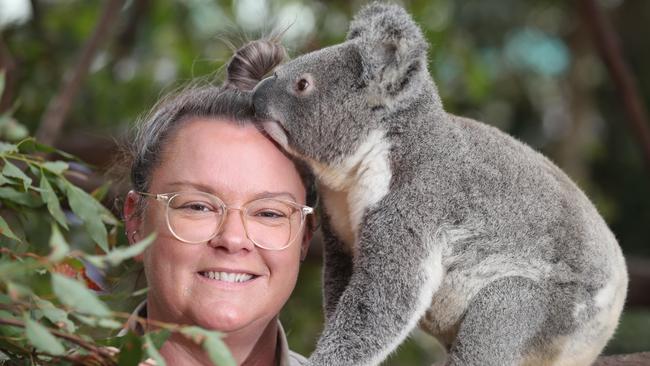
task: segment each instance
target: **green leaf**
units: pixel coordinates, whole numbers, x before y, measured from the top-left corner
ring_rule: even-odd
[[[48,259],[53,262],[58,262],[65,258],[65,257],[69,252],[69,246],[65,239],[59,230],[57,225],[53,223],[52,226],[50,239],[49,244],[52,249],[52,251],[49,256]]]
[[[2,325],[4,326],[0,326],[0,336],[11,337],[24,337],[24,332],[23,328]],[[21,318],[10,312],[4,310],[0,310],[0,318],[9,319],[14,320],[21,321]],[[0,337],[1,339],[5,337]]]
[[[42,164],[41,165],[46,169],[56,174],[60,174],[67,170],[69,166],[66,162],[60,161],[49,161]]]
[[[92,327],[100,327],[110,329],[118,329],[123,327],[123,323],[122,323],[110,318],[99,318],[91,316],[86,316],[79,314],[74,314],[75,318],[79,319],[83,323]]]
[[[39,197],[36,196],[27,192],[20,192],[10,187],[0,187],[0,198],[16,203],[20,205],[32,208],[36,208],[41,206],[42,202]]]
[[[4,282],[9,281],[15,278],[18,278],[26,276],[32,271],[42,265],[32,258],[27,258],[22,261],[12,261],[8,262],[0,263],[0,281]]]
[[[9,161],[5,159],[4,161],[5,165],[2,171],[2,174],[9,177],[17,178],[23,181],[23,185],[26,192],[31,185],[32,179],[25,174],[20,168],[13,164]]]
[[[66,181],[66,192],[68,196],[68,200],[71,208],[76,215],[84,222],[84,225],[91,237],[99,246],[104,252],[108,252],[107,231],[101,217],[102,212],[97,207],[97,202],[91,196],[81,189]]]
[[[119,365],[138,365],[142,358],[142,338],[139,336],[131,332],[130,332],[123,338],[126,338],[120,349],[118,362],[116,363]]]
[[[76,326],[68,317],[68,313],[65,311],[55,306],[50,302],[39,297],[35,297],[35,302],[38,308],[35,312],[36,317],[43,316],[48,319],[52,323],[63,328],[69,332],[73,334],[76,330]]]
[[[33,294],[32,290],[30,288],[14,282],[8,281],[7,284],[7,293],[13,298],[24,298]]]
[[[24,139],[17,144],[19,151],[23,153],[30,154],[36,152],[51,153],[55,153],[67,159],[72,160],[79,161],[79,159],[72,155],[63,151],[54,148],[40,143],[36,141],[33,137],[29,137]]]
[[[59,199],[51,185],[47,179],[45,174],[41,174],[41,178],[39,187],[41,190],[41,197],[45,202],[50,213],[55,219],[59,224],[67,230],[68,228],[66,220],[65,215],[62,210],[60,204]]]
[[[47,328],[31,319],[28,314],[24,314],[25,332],[27,339],[33,346],[42,351],[52,355],[64,355],[65,349],[59,340],[51,334]]]
[[[21,239],[16,236],[11,229],[5,220],[1,215],[0,217],[0,234],[1,234],[11,239],[21,242]]]
[[[105,268],[108,266],[116,266],[125,260],[136,256],[143,252],[155,239],[155,233],[152,233],[142,240],[134,244],[115,249],[105,255],[101,256],[89,255],[84,258],[94,265],[101,268]]]
[[[145,349],[148,356],[154,360],[156,365],[162,366],[166,366],[164,359],[158,351],[159,348],[162,344],[156,346],[151,338],[150,334],[145,334],[144,338],[145,340]]]
[[[4,69],[1,73],[0,71],[0,97],[2,97],[4,91],[5,85],[5,76]]]
[[[27,127],[17,121],[17,120],[10,116],[10,113],[6,113],[0,117],[0,133],[5,140],[12,141],[18,141],[23,139],[29,135],[29,131]]]
[[[209,331],[199,327],[191,326],[189,327],[183,327],[180,332],[198,344],[200,344],[211,360],[215,365],[224,366],[236,366],[236,363],[230,352],[225,344],[221,339],[221,333],[214,331]]]
[[[52,273],[52,287],[55,294],[62,303],[82,313],[102,317],[109,317],[111,313],[107,306],[91,291],[83,284],[77,281],[56,273]]]
[[[10,153],[17,152],[18,150],[17,145],[4,142],[0,142],[0,153]]]
[[[1,175],[0,176],[0,185],[11,184],[13,183],[13,181],[6,178],[5,176]]]

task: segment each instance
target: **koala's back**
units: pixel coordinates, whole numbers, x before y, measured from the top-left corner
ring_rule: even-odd
[[[465,118],[450,116],[450,128],[455,130],[452,144],[439,149],[456,149],[454,155],[448,155],[449,163],[441,162],[439,153],[418,168],[427,171],[418,185],[430,188],[431,201],[422,200],[444,215],[433,235],[437,243],[444,243],[443,259],[446,275],[423,322],[424,328],[450,342],[467,306],[480,291],[495,281],[509,277],[523,277],[534,281],[548,290],[548,307],[558,314],[551,329],[560,334],[568,334],[588,323],[606,323],[609,318],[617,318],[624,297],[627,279],[623,257],[614,236],[587,197],[562,171],[546,158],[529,147],[493,127]],[[444,200],[434,189],[446,187]],[[616,323],[614,319],[607,334],[612,333]],[[592,329],[590,334],[603,334]]]

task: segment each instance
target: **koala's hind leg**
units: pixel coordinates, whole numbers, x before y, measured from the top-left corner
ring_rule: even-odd
[[[555,340],[569,335],[572,321],[570,313],[571,304],[560,304],[555,300],[566,301],[561,299],[551,300],[551,293],[535,281],[522,277],[507,277],[495,281],[484,288],[473,298],[461,323],[458,334],[451,348],[446,365],[483,365],[487,366],[526,365],[552,365],[556,363],[558,350],[554,349]]]

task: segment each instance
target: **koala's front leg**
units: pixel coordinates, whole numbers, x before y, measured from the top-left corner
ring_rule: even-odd
[[[347,287],[341,296],[334,312],[329,318],[315,351],[310,358],[311,365],[351,365],[358,366],[378,364],[406,338],[431,303],[432,296],[441,282],[442,268],[440,250],[435,250],[435,245],[418,231],[399,221],[390,206],[377,208],[367,214],[359,233],[358,254],[355,258],[353,272]]]
[[[351,254],[347,252],[344,243],[336,236],[329,223],[329,218],[324,215],[321,229],[323,234],[324,248],[323,294],[325,317],[328,322],[335,310],[341,296],[348,284],[352,273],[352,258]]]

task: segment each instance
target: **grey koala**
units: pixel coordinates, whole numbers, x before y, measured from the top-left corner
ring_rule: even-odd
[[[524,144],[490,126],[445,112],[435,85],[427,69],[427,44],[418,26],[404,10],[396,5],[372,4],[363,8],[351,23],[346,42],[298,57],[277,69],[275,74],[259,83],[251,95],[254,107],[268,134],[291,154],[303,159],[315,170],[324,207],[323,230],[325,237],[324,293],[326,325],[309,362],[313,365],[377,365],[384,359],[418,326],[438,338],[448,349],[447,365],[587,365],[594,361],[614,332],[623,307],[627,286],[626,265],[615,237],[583,192],[553,163]]]

